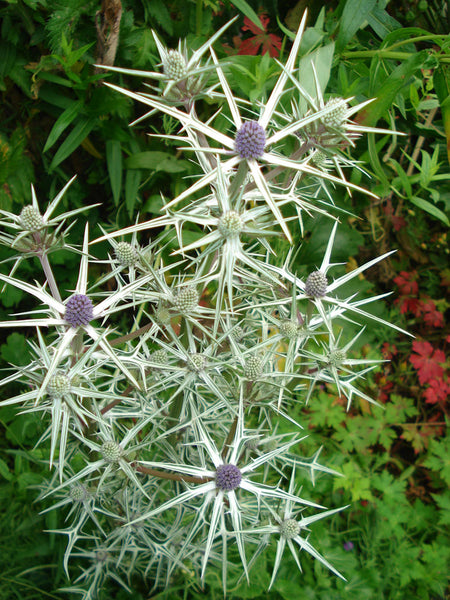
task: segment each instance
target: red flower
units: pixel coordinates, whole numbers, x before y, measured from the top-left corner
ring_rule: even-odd
[[[241,42],[238,53],[240,55],[256,55],[262,44],[262,52],[263,56],[267,51],[272,58],[278,56],[281,45],[281,38],[274,34],[267,33],[267,26],[270,20],[264,13],[259,18],[264,28],[262,29],[256,25],[249,19],[245,16],[244,21],[243,31],[250,31],[256,35]]]
[[[435,379],[441,379],[445,369],[440,365],[445,362],[445,355],[441,350],[435,349],[433,347],[430,343],[424,342],[414,341],[412,346],[413,350],[416,354],[412,353],[409,359],[412,365],[417,369],[419,381],[421,385],[429,382]]]

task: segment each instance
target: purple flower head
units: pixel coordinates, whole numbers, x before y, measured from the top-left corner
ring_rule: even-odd
[[[85,294],[75,294],[67,301],[65,315],[64,317],[67,323],[74,327],[86,325],[93,319],[93,306],[91,301]]]
[[[237,153],[243,158],[259,158],[263,155],[266,142],[266,136],[263,128],[257,121],[245,121],[242,125],[237,133],[235,141],[235,148]]]
[[[343,545],[344,550],[347,551],[352,551],[354,547],[354,546],[353,542],[349,541],[346,541]]]
[[[234,490],[239,487],[240,483],[242,479],[242,475],[238,467],[232,464],[223,464],[218,467],[216,471],[216,484],[219,489],[225,492]]]
[[[318,298],[322,297],[326,295],[328,283],[327,278],[325,274],[318,270],[311,273],[306,280],[305,285],[305,293],[309,296],[313,298]]]

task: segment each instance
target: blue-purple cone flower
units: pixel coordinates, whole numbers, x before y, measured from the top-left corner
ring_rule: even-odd
[[[263,128],[257,121],[245,121],[237,132],[235,143],[235,149],[241,158],[259,158],[263,155],[266,142],[266,136]]]
[[[93,319],[93,305],[90,299],[85,294],[75,294],[67,301],[65,315],[65,321],[73,327],[76,327],[86,325]]]

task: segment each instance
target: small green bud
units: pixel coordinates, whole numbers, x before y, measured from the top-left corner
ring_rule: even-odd
[[[187,286],[180,289],[174,297],[173,302],[174,307],[181,313],[188,313],[194,310],[198,306],[199,300],[199,295],[196,289],[192,287]]]
[[[247,379],[254,380],[258,378],[262,374],[263,370],[263,359],[258,356],[252,356],[247,359],[244,368],[244,375]]]
[[[131,267],[135,265],[138,259],[138,253],[136,249],[130,244],[126,242],[119,242],[115,249],[115,254],[118,261],[121,265],[127,267]]]
[[[286,519],[281,523],[279,528],[281,534],[284,538],[291,539],[299,535],[301,528],[298,522],[294,519]]]
[[[297,322],[289,319],[286,319],[280,323],[279,330],[281,335],[289,339],[295,339],[298,335],[299,327]]]
[[[112,440],[104,442],[101,448],[101,452],[103,457],[106,462],[112,464],[117,463],[123,454],[123,450],[118,442]]]
[[[166,350],[164,349],[160,349],[155,351],[150,355],[150,361],[158,365],[166,365],[168,361],[168,354]]]
[[[339,128],[345,124],[348,107],[347,103],[341,98],[333,98],[326,103],[325,108],[332,108],[329,113],[322,117],[322,122],[326,127]]]
[[[338,367],[342,365],[345,361],[347,357],[345,352],[343,350],[338,349],[331,351],[328,355],[328,362],[331,366]]]
[[[198,353],[192,353],[189,357],[187,364],[189,370],[196,372],[203,370],[206,366],[206,359],[205,355]]]
[[[24,206],[20,214],[20,222],[23,228],[30,231],[34,232],[39,230],[45,227],[45,223],[43,218],[38,209],[32,205]]]
[[[79,484],[74,486],[70,489],[70,498],[75,502],[82,502],[86,500],[90,495],[88,491],[83,485]]]
[[[187,73],[187,68],[186,61],[184,57],[179,51],[175,50],[169,50],[163,63],[163,67],[164,73],[169,79],[177,80],[186,77]]]
[[[50,379],[47,386],[47,392],[51,397],[56,398],[60,398],[66,393],[70,392],[71,386],[71,380],[66,374],[61,371],[57,371]]]
[[[225,238],[238,236],[241,231],[243,227],[243,223],[241,217],[237,212],[233,211],[229,211],[222,216],[219,221],[218,228],[221,235]]]

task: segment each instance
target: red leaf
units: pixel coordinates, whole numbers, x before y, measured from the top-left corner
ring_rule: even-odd
[[[450,387],[445,380],[431,380],[428,388],[424,391],[423,395],[425,398],[426,403],[433,404],[439,403],[444,407],[445,403],[450,392]]]
[[[431,344],[427,342],[414,341],[412,346],[413,350],[416,354],[412,353],[409,359],[411,363],[417,370],[420,384],[422,385],[434,379],[441,379],[445,369],[440,365],[445,362],[445,354],[440,350],[435,350]]]
[[[418,285],[416,280],[418,272],[414,271],[410,273],[403,271],[393,280],[399,288],[400,295],[409,296],[413,296],[417,295],[418,291]]]
[[[444,326],[444,315],[436,309],[436,306],[432,300],[430,300],[425,302],[420,300],[417,307],[416,316],[422,316],[424,323],[430,327],[434,327],[435,328]]]
[[[262,29],[256,25],[246,17],[244,19],[244,25],[242,28],[243,31],[250,31],[256,35],[243,41],[239,46],[238,55],[256,55],[260,47],[262,46],[262,52],[263,56],[267,51],[272,58],[278,56],[281,45],[281,38],[274,34],[267,33],[267,26],[270,20],[265,14],[259,15],[259,17],[264,29]]]

